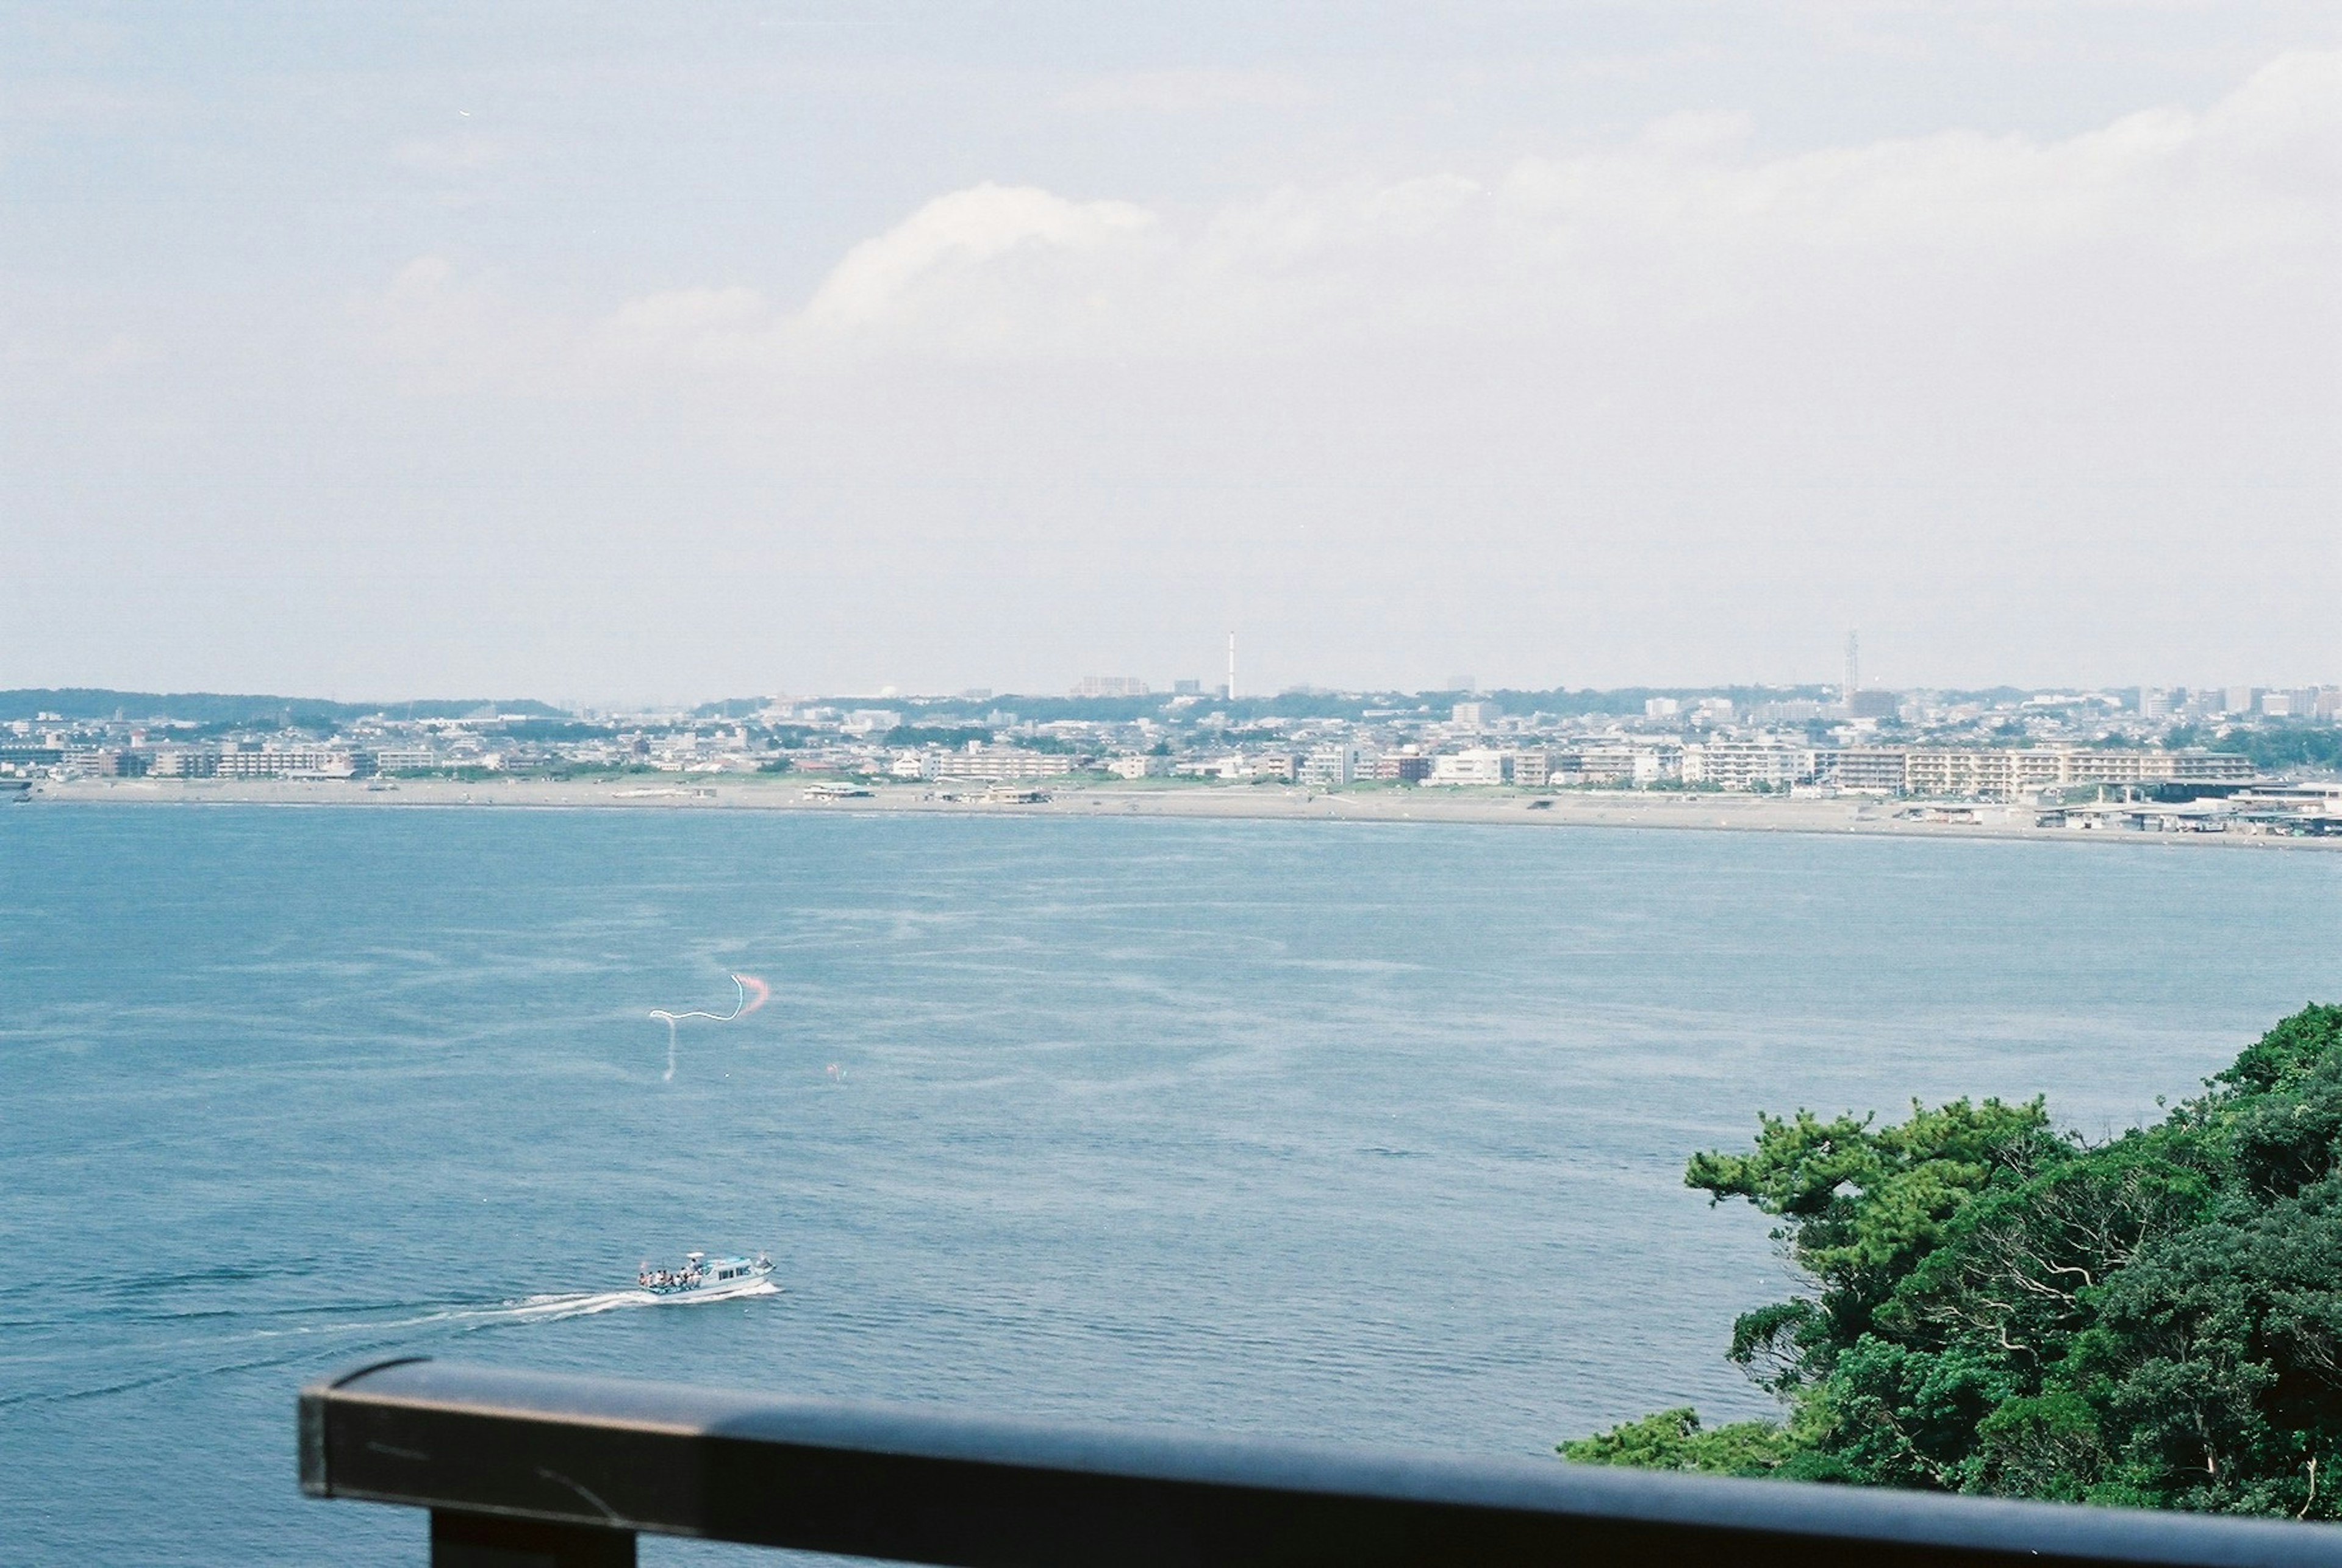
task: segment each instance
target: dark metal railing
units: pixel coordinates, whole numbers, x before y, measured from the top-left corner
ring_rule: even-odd
[[[299,1397],[300,1479],[308,1494],[402,1503],[431,1510],[432,1562],[440,1568],[607,1568],[634,1563],[636,1535],[647,1533],[974,1568],[1053,1568],[1080,1564],[1182,1565],[1756,1564],[1801,1568],[2115,1563],[2266,1568],[2342,1563],[2342,1527],[1642,1473],[1540,1461],[1485,1461],[1012,1421],[935,1411],[407,1361],[384,1363],[310,1385]]]

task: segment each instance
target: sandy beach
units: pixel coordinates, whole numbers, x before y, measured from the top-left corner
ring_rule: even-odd
[[[84,780],[39,782],[16,810],[54,803],[128,804],[616,809],[1148,817],[1402,823],[1506,824],[1525,827],[1586,827],[2007,839],[2215,847],[2342,851],[2342,840],[2256,834],[2158,833],[2036,826],[2032,807],[1977,806],[1974,822],[1926,821],[1901,814],[1908,803],[1866,799],[1787,799],[1755,795],[1538,793],[1508,790],[1376,789],[1328,792],[1286,785],[1216,785],[1143,782],[1047,786],[1046,802],[986,800],[982,787],[897,783],[874,785],[868,797],[826,801],[807,794],[813,779],[694,774],[586,781],[516,779],[475,783],[437,779],[333,781]]]

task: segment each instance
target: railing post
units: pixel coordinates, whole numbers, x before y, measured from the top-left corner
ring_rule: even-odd
[[[636,1537],[633,1532],[505,1518],[436,1508],[430,1514],[431,1568],[636,1568]]]

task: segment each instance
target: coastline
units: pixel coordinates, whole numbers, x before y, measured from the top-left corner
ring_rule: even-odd
[[[587,781],[515,779],[474,784],[443,779],[191,781],[88,779],[39,782],[12,810],[58,803],[135,805],[238,805],[582,810],[793,811],[826,814],[1002,815],[1477,824],[2006,840],[2148,845],[2342,851],[2342,839],[2252,834],[2155,833],[2035,826],[2031,808],[1979,807],[1977,823],[1928,822],[1897,816],[1904,804],[1871,799],[1787,799],[1756,795],[1536,793],[1507,789],[1317,791],[1298,786],[1092,784],[1048,788],[1050,799],[1037,804],[985,800],[979,788],[950,801],[935,784],[876,784],[869,796],[846,800],[808,800],[806,779],[727,774],[682,774]]]

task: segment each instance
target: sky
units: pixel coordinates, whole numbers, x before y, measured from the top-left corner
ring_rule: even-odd
[[[1216,680],[1233,629],[1246,689],[1596,685],[1835,681],[1849,627],[1877,685],[2306,684],[2342,669],[2342,6],[2239,0],[1717,0],[1712,4],[59,4],[0,7],[0,683],[384,697],[525,694],[603,704],[776,693],[1061,691],[1086,674]]]

